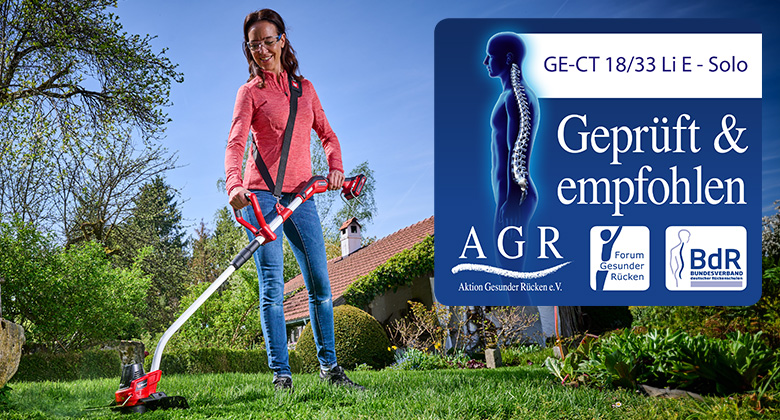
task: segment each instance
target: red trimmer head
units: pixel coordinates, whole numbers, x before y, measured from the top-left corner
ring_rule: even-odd
[[[123,413],[143,413],[150,410],[178,408],[189,408],[186,398],[179,396],[168,396],[164,393],[155,391],[161,376],[161,370],[156,370],[146,374],[141,363],[123,365],[122,375],[120,381],[120,387],[115,394],[115,400],[112,410],[119,411]]]

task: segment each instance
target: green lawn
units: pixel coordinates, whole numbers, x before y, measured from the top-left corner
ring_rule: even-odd
[[[494,370],[385,371],[351,372],[350,376],[357,382],[366,386],[368,390],[361,392],[322,384],[315,375],[303,374],[295,375],[295,392],[290,395],[275,393],[270,382],[271,374],[231,374],[163,375],[158,390],[168,394],[186,396],[191,409],[150,412],[142,415],[144,419],[189,419],[212,418],[235,419],[295,418],[432,419],[446,418],[457,419],[670,419],[709,418],[726,419],[771,418],[771,413],[762,415],[734,400],[726,398],[707,398],[704,403],[676,400],[652,399],[627,390],[574,389],[562,386],[541,365],[502,368]],[[108,410],[84,411],[85,407],[104,405],[110,402],[120,380],[116,378],[62,383],[43,382],[13,383],[9,397],[12,410],[0,413],[0,419],[41,419],[77,417],[88,418],[135,418],[139,415],[123,417]]]

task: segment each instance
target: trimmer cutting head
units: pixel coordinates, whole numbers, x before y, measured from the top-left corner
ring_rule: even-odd
[[[115,394],[115,399],[112,410],[124,413],[143,413],[150,410],[178,408],[189,408],[186,398],[179,396],[168,396],[164,393],[155,391],[161,376],[161,370],[156,370],[145,375],[142,363],[123,365],[119,388]]]

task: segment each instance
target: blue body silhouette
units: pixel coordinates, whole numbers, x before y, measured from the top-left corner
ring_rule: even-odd
[[[520,36],[510,32],[502,32],[494,35],[488,40],[484,63],[487,68],[489,76],[500,80],[503,89],[496,102],[490,118],[491,131],[491,154],[492,158],[491,173],[493,195],[496,203],[494,223],[495,238],[507,226],[521,227],[524,235],[535,210],[538,198],[536,188],[529,175],[525,191],[513,180],[511,159],[513,149],[518,138],[522,121],[521,111],[512,81],[512,64],[516,65],[519,72],[515,85],[521,84],[527,100],[527,120],[531,127],[524,158],[527,167],[530,160],[531,149],[539,121],[539,111],[538,99],[522,78],[522,61],[525,55],[525,46]],[[510,261],[497,257],[500,266],[522,271],[525,256]]]

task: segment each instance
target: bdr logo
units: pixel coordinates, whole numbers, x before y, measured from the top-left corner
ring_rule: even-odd
[[[714,270],[735,268],[738,270],[742,269],[739,264],[740,252],[736,249],[725,249],[725,259],[723,258],[722,249],[718,248],[716,253],[710,254],[708,257],[704,249],[691,249],[691,258],[692,264],[691,269],[696,270],[706,268]],[[721,264],[724,259],[726,264]]]
[[[673,291],[690,290],[744,290],[747,285],[747,272],[746,249],[747,233],[744,227],[738,226],[674,226],[666,228],[666,288]]]

